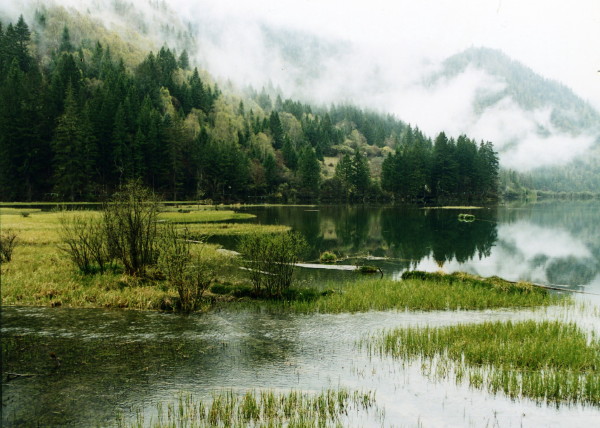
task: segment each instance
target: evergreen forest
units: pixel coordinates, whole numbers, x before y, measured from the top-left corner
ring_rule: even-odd
[[[287,98],[274,88],[236,90],[224,84],[222,90],[208,74],[193,65],[186,50],[179,53],[164,46],[158,52],[146,52],[143,60],[133,67],[111,51],[111,45],[97,41],[75,44],[66,25],[50,54],[41,58],[34,33],[22,17],[15,23],[0,23],[0,201],[98,201],[123,184],[136,179],[168,200],[209,200],[217,202],[345,202],[394,201],[409,202],[490,200],[498,197],[499,160],[491,142],[477,142],[463,135],[455,140],[441,133],[433,139],[393,116],[346,105],[316,106]]]

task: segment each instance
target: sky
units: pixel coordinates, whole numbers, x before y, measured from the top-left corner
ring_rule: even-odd
[[[190,55],[221,81],[229,79],[243,88],[249,84],[258,89],[269,82],[282,89],[286,97],[325,104],[347,102],[389,113],[433,136],[443,130],[450,136],[467,135],[478,140],[492,141],[499,152],[502,166],[525,172],[540,166],[563,164],[588,151],[599,135],[568,135],[552,126],[550,109],[524,110],[507,97],[482,114],[473,111],[472,102],[480,91],[501,91],[506,83],[472,67],[453,79],[443,79],[427,89],[422,84],[423,77],[439,69],[443,60],[470,47],[485,47],[498,49],[546,78],[559,81],[600,111],[600,0],[368,0],[165,0],[183,22],[193,22],[198,32],[198,49]],[[336,55],[321,57],[314,68],[318,76],[300,76],[285,59],[273,53],[263,31],[264,27],[313,35],[325,44],[343,47]],[[105,13],[116,0],[3,0],[0,10],[17,16],[25,2],[29,5],[54,3],[92,13],[106,21],[118,21],[120,17]],[[132,0],[138,9],[150,16],[154,13],[149,5],[163,0]],[[541,127],[549,131],[545,136],[538,133]],[[174,16],[167,18],[173,25]]]

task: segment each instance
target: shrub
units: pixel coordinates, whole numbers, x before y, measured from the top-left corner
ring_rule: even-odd
[[[154,194],[137,182],[131,182],[122,187],[103,207],[101,218],[97,219],[87,216],[80,216],[65,214],[61,219],[61,234],[66,246],[65,250],[80,270],[85,273],[93,273],[97,268],[103,273],[106,264],[115,261],[122,264],[127,274],[135,276],[145,276],[149,267],[157,265],[160,245],[160,231],[157,221],[159,210],[159,203]]]
[[[191,241],[186,238],[187,233],[179,234],[173,224],[166,224],[162,229],[161,239],[160,266],[165,274],[167,280],[178,292],[180,300],[179,308],[184,312],[190,312],[197,309],[202,299],[204,293],[215,279],[215,273],[218,262],[206,253],[204,243],[194,244],[193,252]]]
[[[3,263],[11,261],[12,257],[12,253],[18,241],[16,233],[9,229],[4,231],[0,235],[0,262]]]
[[[337,257],[335,253],[328,251],[324,251],[320,256],[320,262],[323,263],[334,263],[337,261]]]
[[[152,191],[143,187],[139,182],[134,181],[123,186],[103,208],[103,219],[108,247],[111,256],[123,264],[126,274],[144,276],[148,267],[157,264],[159,252],[159,231],[157,223],[160,205],[158,200]]]
[[[291,286],[295,267],[300,255],[306,248],[306,242],[300,233],[288,232],[274,235],[262,234],[252,234],[244,236],[240,241],[239,250],[243,257],[242,263],[249,273],[256,294],[272,298],[282,298],[284,292]]]
[[[61,225],[61,236],[66,245],[62,249],[68,253],[71,259],[81,272],[88,274],[97,271],[104,272],[106,266],[110,261],[110,259],[104,225],[100,219],[79,215],[72,215],[64,213],[59,220]]]

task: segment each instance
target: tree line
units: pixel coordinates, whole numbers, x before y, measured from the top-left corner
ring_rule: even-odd
[[[443,200],[459,200],[464,201],[493,199],[497,198],[499,169],[498,157],[489,141],[478,144],[462,134],[456,141],[448,138],[443,131],[436,137],[433,143],[417,130],[413,131],[409,129],[404,135],[395,153],[388,156],[383,163],[381,180],[382,188],[392,193],[397,200],[414,201],[430,199]]]
[[[275,89],[223,91],[202,71],[192,67],[186,50],[178,54],[167,47],[148,53],[136,67],[126,67],[122,59],[114,57],[109,46],[97,43],[75,46],[66,26],[57,47],[43,62],[32,41],[32,32],[21,16],[16,24],[0,25],[0,201],[64,200],[69,201],[100,200],[126,182],[136,179],[166,199],[177,200],[211,199],[215,201],[322,201],[414,200],[444,197],[474,198],[494,196],[497,177],[497,159],[490,142],[479,145],[465,137],[454,140],[439,136],[434,143],[393,116],[366,111],[350,106],[315,107],[282,97]]]

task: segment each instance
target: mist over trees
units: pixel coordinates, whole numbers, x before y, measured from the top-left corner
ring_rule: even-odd
[[[16,24],[0,25],[0,199],[4,201],[61,200],[71,201],[98,200],[129,180],[137,180],[169,200],[210,199],[216,201],[340,201],[359,202],[379,200],[416,201],[441,200],[483,200],[497,197],[498,159],[490,142],[477,143],[463,135],[455,141],[440,133],[433,141],[392,116],[366,111],[349,105],[318,107],[283,98],[274,88],[247,89],[242,93],[221,90],[205,73],[192,66],[188,52],[177,53],[165,46],[156,52],[150,52],[134,67],[126,66],[124,60],[111,52],[111,46],[97,41],[79,45],[72,42],[69,29],[65,26],[48,57],[44,61],[34,52],[32,32],[21,16]]]

